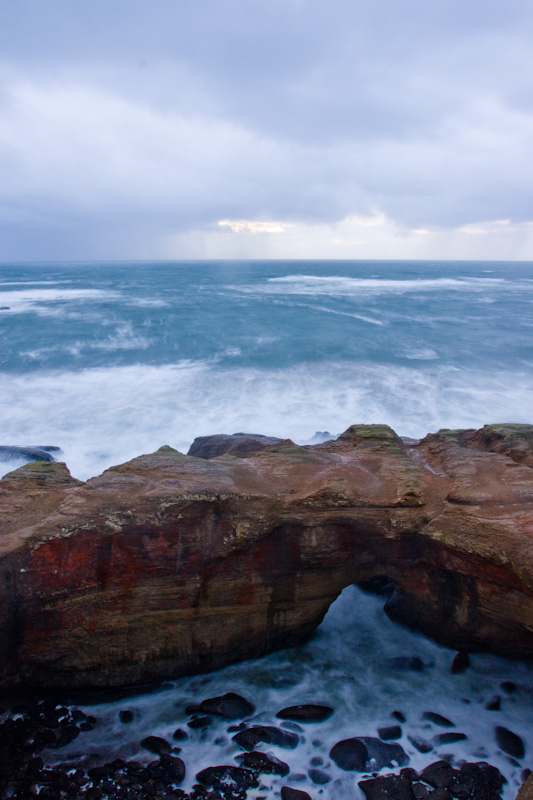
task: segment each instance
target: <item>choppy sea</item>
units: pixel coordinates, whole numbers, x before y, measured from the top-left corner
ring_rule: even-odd
[[[326,432],[335,436],[354,423],[388,423],[402,436],[418,437],[441,428],[479,427],[488,422],[533,422],[533,263],[501,262],[290,261],[214,262],[7,263],[0,265],[0,445],[55,445],[74,476],[83,480],[111,466],[168,444],[186,453],[194,437],[214,433],[257,432],[309,443]],[[487,761],[501,769],[508,781],[504,797],[513,799],[524,768],[533,767],[533,671],[530,665],[477,654],[465,674],[450,675],[453,653],[392,624],[384,616],[379,601],[352,587],[342,593],[309,645],[207,675],[182,679],[153,692],[91,709],[101,723],[63,750],[49,754],[50,762],[73,757],[154,759],[138,743],[148,734],[170,737],[174,729],[187,726],[186,704],[229,691],[239,692],[255,703],[260,719],[272,721],[283,706],[309,702],[331,704],[336,710],[328,722],[304,726],[299,747],[291,752],[265,746],[291,766],[289,779],[267,778],[263,796],[276,797],[283,783],[325,799],[361,798],[355,773],[344,773],[329,759],[329,750],[338,740],[358,735],[375,736],[378,727],[395,722],[390,713],[399,709],[406,717],[400,741],[416,770],[444,755],[456,760]],[[191,730],[181,752],[188,769],[185,788],[193,785],[195,772],[209,765],[232,763],[239,750],[220,721],[203,730]],[[420,716],[427,710],[447,716],[467,739],[422,755],[406,737],[419,735],[431,742],[441,731]],[[523,738],[527,754],[518,760],[499,749],[493,728],[503,725]],[[423,670],[389,670],[387,659],[400,655],[420,656]],[[311,761],[330,777],[329,783],[315,785],[309,775]],[[134,711],[134,722],[122,725],[117,714],[125,707]],[[496,693],[502,699],[500,712],[484,708]],[[0,476],[22,463],[13,460],[0,462]]]

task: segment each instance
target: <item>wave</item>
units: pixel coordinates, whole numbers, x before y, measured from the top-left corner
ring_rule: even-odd
[[[371,278],[356,278],[341,276],[317,276],[296,274],[267,279],[263,286],[251,286],[248,290],[275,294],[279,293],[307,295],[350,296],[392,294],[401,294],[413,292],[442,291],[450,290],[454,291],[495,289],[511,287],[503,278],[473,277],[445,278],[397,279]],[[231,287],[246,291],[249,287]],[[514,290],[518,288],[516,282],[511,285]]]
[[[63,449],[66,462],[76,478],[87,479],[109,467],[168,444],[186,453],[195,436],[249,430],[307,443],[317,431],[327,430],[337,435],[354,423],[387,423],[401,435],[418,438],[439,428],[479,427],[488,422],[532,422],[533,376],[530,370],[489,372],[453,368],[427,361],[424,366],[382,366],[372,363],[355,364],[348,362],[303,364],[281,369],[263,369],[221,365],[211,361],[183,361],[175,365],[155,366],[139,365],[81,370],[0,375],[3,407],[3,444],[46,441]]]
[[[13,313],[25,313],[32,311],[39,314],[48,312],[48,308],[42,304],[79,301],[89,301],[109,299],[113,299],[117,297],[116,293],[107,290],[93,289],[37,289],[33,290],[20,290],[0,291],[0,307],[6,308]]]

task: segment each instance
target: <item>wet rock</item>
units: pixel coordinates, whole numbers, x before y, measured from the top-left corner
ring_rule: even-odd
[[[413,782],[412,789],[414,800],[428,800],[433,793],[433,791],[428,789],[428,788],[425,784],[418,782]]]
[[[429,721],[439,726],[444,727],[455,727],[455,724],[448,719],[438,713],[427,711],[421,715],[421,719]]]
[[[367,770],[378,771],[385,767],[403,766],[409,762],[409,758],[403,749],[400,744],[388,744],[375,737],[359,737],[367,749],[368,755]]]
[[[196,778],[203,785],[221,791],[226,794],[230,791],[240,793],[259,786],[259,782],[255,774],[250,770],[243,768],[230,765],[209,767],[197,773]]]
[[[333,761],[343,770],[364,772],[368,759],[368,750],[362,741],[358,738],[354,737],[349,739],[343,740],[335,744],[329,754]]]
[[[79,727],[73,724],[61,725],[59,731],[59,735],[55,741],[48,746],[57,749],[61,748],[69,744],[78,737],[81,731]]]
[[[163,738],[155,736],[148,736],[141,741],[141,746],[148,751],[158,755],[170,753],[172,749],[171,745]]]
[[[310,778],[315,785],[324,785],[330,782],[331,778],[325,771],[316,768],[312,768],[308,770],[308,774]]]
[[[493,695],[487,702],[485,705],[485,709],[490,710],[497,711],[501,711],[501,699],[499,695]]]
[[[441,760],[431,764],[421,771],[420,775],[420,779],[432,786],[436,789],[442,787],[446,788],[452,781],[456,771],[453,768],[447,761]]]
[[[458,774],[454,775],[450,790],[454,797],[460,800],[469,800],[473,798],[477,800],[499,800],[502,789],[506,781],[497,768],[484,762],[477,763],[466,763],[461,766]]]
[[[186,774],[186,770],[184,762],[176,756],[166,754],[162,754],[160,758],[160,764],[164,778],[167,782],[178,783],[182,782]]]
[[[525,778],[521,778],[524,782],[520,788],[515,800],[533,800],[533,778],[531,774]]]
[[[397,744],[388,744],[374,737],[355,737],[337,743],[330,752],[330,756],[340,768],[347,770],[364,771],[379,771],[385,766],[401,766],[409,762],[409,758],[401,746]]]
[[[420,774],[420,779],[441,792],[445,791],[458,800],[498,800],[505,780],[498,769],[484,762],[470,763],[463,764],[459,770],[453,768],[448,762],[440,761],[427,766]],[[435,795],[431,793],[431,800],[434,800]]]
[[[282,728],[300,733],[303,732],[303,728],[297,723],[289,720],[281,722],[281,726]]]
[[[432,740],[436,746],[453,743],[467,739],[467,737],[464,733],[454,732],[445,733],[439,734],[433,737]]]
[[[400,711],[396,710],[391,713],[391,716],[397,720],[402,723],[406,723],[406,717],[404,713]]]
[[[412,785],[411,779],[403,774],[382,776],[357,783],[365,795],[367,800],[414,800]]]
[[[289,787],[283,786],[281,789],[281,800],[311,800],[310,796],[307,792]]]
[[[380,738],[385,741],[394,740],[401,738],[402,734],[402,729],[398,724],[393,726],[389,726],[383,727],[378,729],[378,733]]]
[[[121,710],[119,713],[119,718],[122,723],[127,724],[132,722],[133,720],[133,712],[130,710]]]
[[[188,739],[189,737],[187,733],[183,730],[183,729],[179,728],[174,731],[173,735],[173,739],[176,741],[183,741]]]
[[[238,733],[231,738],[242,748],[250,751],[254,749],[259,742],[263,742],[284,748],[294,749],[299,742],[299,736],[294,733],[271,726],[253,726]]]
[[[333,712],[333,708],[324,705],[304,704],[288,707],[283,709],[276,714],[277,718],[305,723],[310,722],[322,722],[329,718]]]
[[[0,446],[0,461],[8,461],[14,459],[23,459],[27,462],[38,461],[43,461],[50,462],[55,460],[50,451],[59,451],[61,448],[49,446],[41,447],[4,446]]]
[[[191,720],[186,724],[192,729],[202,729],[210,726],[213,722],[212,718],[207,716],[202,716]]]
[[[459,651],[456,655],[453,660],[451,667],[451,674],[459,674],[465,672],[470,665],[470,658],[468,653],[464,651]]]
[[[523,758],[525,754],[525,749],[523,741],[519,736],[506,728],[502,726],[496,726],[494,730],[497,743],[500,748],[507,754],[516,758]]]
[[[205,459],[211,459],[226,454],[244,458],[253,453],[264,449],[269,446],[282,441],[278,438],[257,434],[236,433],[232,435],[222,434],[218,434],[207,436],[196,437],[189,450],[187,455]]]
[[[386,658],[385,663],[386,667],[392,670],[403,671],[421,671],[425,668],[425,664],[419,657],[413,656],[399,656],[397,657]]]
[[[516,692],[517,688],[516,684],[512,681],[503,681],[500,685],[503,690],[508,693],[511,694]]]
[[[256,772],[268,774],[277,774],[281,776],[287,775],[290,770],[289,766],[284,762],[274,756],[258,751],[247,752],[236,757],[240,764]]]
[[[229,692],[221,696],[207,699],[202,702],[199,707],[199,711],[208,714],[218,715],[230,720],[241,719],[252,715],[255,711],[255,706],[243,697],[233,692]]]
[[[410,742],[419,752],[423,753],[427,753],[433,751],[433,745],[428,741],[422,737],[409,734],[407,738]]]

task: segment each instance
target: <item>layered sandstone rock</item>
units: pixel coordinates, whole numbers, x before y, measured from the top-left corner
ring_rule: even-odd
[[[63,464],[35,462],[11,473],[0,482],[0,637],[0,682],[5,685],[59,686],[121,685],[212,669],[298,643],[308,638],[340,591],[349,583],[366,581],[388,587],[387,609],[392,616],[461,651],[486,650],[521,657],[533,656],[533,426],[488,426],[481,431],[442,431],[416,443],[405,443],[387,426],[350,427],[338,440],[306,448],[285,440],[240,458],[227,453],[209,460],[183,455],[168,447],[113,468],[84,484],[71,478]]]

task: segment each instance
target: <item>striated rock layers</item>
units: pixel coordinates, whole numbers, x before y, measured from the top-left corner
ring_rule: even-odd
[[[309,637],[341,589],[355,581],[387,590],[389,615],[461,651],[486,650],[518,657],[533,657],[533,426],[509,425],[487,426],[481,430],[441,431],[418,442],[402,441],[389,427],[353,425],[337,440],[306,448],[283,440],[239,457],[227,453],[211,459],[186,456],[168,447],[113,468],[85,483],[73,479],[61,463],[35,461],[7,475],[0,483],[0,683],[6,686],[68,687],[129,684],[207,670],[298,643]]]

